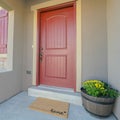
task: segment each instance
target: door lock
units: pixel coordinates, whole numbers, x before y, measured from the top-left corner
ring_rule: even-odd
[[[43,51],[42,53],[43,49],[42,47],[40,50],[40,62],[42,62],[43,56]]]

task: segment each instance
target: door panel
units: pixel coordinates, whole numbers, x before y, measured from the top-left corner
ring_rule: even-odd
[[[70,88],[74,88],[75,82],[75,38],[74,18],[74,11],[73,7],[67,7],[69,8],[65,8],[52,11],[44,12],[41,13],[41,30],[40,51],[40,75],[40,84],[42,84],[54,86],[65,87]]]
[[[66,21],[66,17],[63,15],[55,15],[51,17],[46,20],[46,38],[47,36],[46,41],[46,48],[49,49],[62,49],[67,47],[66,42],[67,44],[66,34],[67,36],[66,30],[67,30],[66,26],[67,28],[66,24],[67,26]]]
[[[61,78],[65,79],[67,77],[66,74],[67,69],[66,66],[67,62],[66,64],[67,59],[66,56],[58,55],[60,56],[56,55],[49,55],[51,56],[46,56],[46,61],[45,59],[46,63],[45,62],[46,66],[45,71],[46,69],[45,73],[46,71],[45,75],[48,77],[55,78]]]

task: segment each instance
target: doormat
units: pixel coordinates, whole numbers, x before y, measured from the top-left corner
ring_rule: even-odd
[[[50,114],[63,118],[68,118],[69,107],[69,103],[59,101],[55,100],[48,99],[44,98],[37,98],[29,107],[30,109],[46,113]]]

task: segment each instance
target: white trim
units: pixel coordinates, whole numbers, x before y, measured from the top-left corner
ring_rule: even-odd
[[[0,54],[0,58],[7,58],[7,54]]]
[[[0,0],[0,7],[1,7],[9,11],[12,10],[5,2]]]
[[[32,44],[33,52],[33,77],[32,84],[35,85],[36,85],[36,57],[37,45],[36,47],[37,39],[37,10],[34,10],[34,21],[33,26],[34,24],[33,33],[33,46]]]
[[[2,10],[3,9],[0,5],[0,10]]]
[[[12,70],[13,68],[13,46],[14,32],[14,11],[12,10],[13,11],[9,11],[9,15],[8,19],[9,17],[8,24],[8,43],[7,52],[8,50],[7,57],[7,69]]]
[[[81,38],[81,0],[77,0],[76,3],[76,57],[77,55],[76,60],[76,91],[80,91],[81,83],[82,79],[81,81],[81,72],[82,72],[81,70],[82,66],[81,61],[82,63],[81,59],[82,55],[81,49],[82,49],[81,43],[82,45]],[[32,45],[33,49],[33,85],[36,85],[36,53],[37,49],[35,48],[37,48],[36,44],[37,36],[37,11],[38,9],[47,7],[56,5],[68,2],[75,1],[73,0],[51,0],[49,1],[35,5],[34,4],[31,8],[32,11],[34,11],[34,21],[33,25],[34,23],[33,38],[33,47]]]
[[[34,11],[35,10],[47,7],[53,6],[64,3],[73,1],[75,0],[51,0],[46,2],[45,2],[35,5],[32,6],[31,9],[32,10]]]
[[[82,33],[81,26],[81,0],[78,0],[76,3],[76,72],[77,70],[76,75],[76,91],[80,91],[81,84],[82,80],[82,44],[81,31]]]

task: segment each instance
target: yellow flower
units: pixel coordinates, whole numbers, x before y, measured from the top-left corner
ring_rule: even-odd
[[[95,84],[96,88],[100,88],[101,86],[101,84],[97,83]]]

